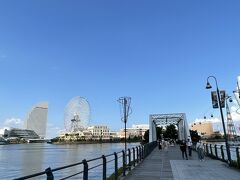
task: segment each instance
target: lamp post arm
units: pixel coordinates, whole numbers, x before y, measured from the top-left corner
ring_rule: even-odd
[[[218,85],[216,77],[211,75],[212,76],[208,76],[207,80],[208,82],[209,78],[213,78],[215,81],[217,89],[218,89]]]

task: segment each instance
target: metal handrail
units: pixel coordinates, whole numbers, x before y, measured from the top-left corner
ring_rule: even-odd
[[[59,171],[65,169],[76,166],[81,165],[83,165],[83,170],[74,174],[68,176],[60,179],[64,180],[80,174],[83,174],[83,179],[86,180],[88,179],[88,173],[89,171],[98,167],[103,166],[103,170],[102,174],[103,176],[103,180],[106,180],[107,163],[109,163],[115,161],[114,170],[115,176],[114,176],[116,180],[118,179],[118,159],[122,159],[123,176],[125,176],[127,171],[131,170],[131,165],[135,166],[137,164],[135,163],[140,163],[144,158],[148,156],[157,145],[157,143],[156,142],[152,142],[150,143],[130,148],[125,152],[126,151],[115,152],[111,154],[106,155],[106,156],[102,155],[101,157],[94,158],[89,160],[85,160],[85,159],[80,162],[52,169],[50,167],[48,168],[44,171],[26,176],[14,179],[15,180],[23,180],[36,177],[39,176],[45,175],[47,176],[47,180],[53,180],[54,178],[53,172]],[[96,161],[98,160],[102,160],[102,163],[99,164],[92,167],[88,167],[88,163],[91,162]],[[112,159],[107,161],[106,157],[113,157],[111,156],[115,157]]]
[[[227,162],[226,155],[227,148],[223,145],[216,145],[212,146],[211,143],[208,147],[208,143],[204,143],[204,145],[207,155],[211,155],[211,157]],[[229,149],[230,155],[235,157],[237,159],[235,160],[232,159],[229,163],[231,166],[235,166],[239,168],[240,168],[240,156],[239,147],[230,147]],[[214,149],[214,154],[213,152]]]

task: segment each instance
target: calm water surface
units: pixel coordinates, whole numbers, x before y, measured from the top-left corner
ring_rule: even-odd
[[[44,143],[42,144],[27,144],[5,145],[0,145],[0,169],[1,179],[11,179],[43,171],[48,167],[55,168],[75,163],[80,162],[84,159],[90,159],[102,156],[103,154],[106,155],[111,154],[114,152],[118,152],[124,149],[124,143],[85,144],[58,145],[48,144]],[[83,170],[82,166],[78,166],[73,168],[66,170],[54,173],[55,179],[59,179],[61,177],[65,177],[66,175],[70,175],[70,173],[75,173]],[[98,168],[90,171],[89,174],[89,179],[101,179],[102,166]],[[108,164],[107,170],[108,168],[107,174],[110,175],[113,171],[113,162]],[[130,143],[127,148],[134,147],[140,145],[139,143]],[[88,165],[94,165],[101,164],[101,159],[99,162],[95,162]],[[81,179],[82,175],[80,175],[75,178]],[[37,179],[46,179],[44,175],[43,177]],[[121,160],[119,160],[119,165],[120,167]],[[109,160],[113,159],[113,156],[111,159],[107,159]]]

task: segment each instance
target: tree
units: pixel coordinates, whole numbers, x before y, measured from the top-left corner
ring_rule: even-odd
[[[166,129],[164,133],[163,132],[164,138],[177,139],[178,135],[178,133],[176,129],[176,126],[172,124],[171,124],[167,126],[166,125]]]
[[[149,142],[149,130],[147,130],[146,132],[145,130],[144,137],[144,142],[147,142],[145,143]]]
[[[194,132],[194,130],[190,130],[190,135],[193,143],[194,142],[198,142],[201,138],[198,134],[199,133],[195,130]]]
[[[161,134],[163,134],[163,127],[157,127],[156,129],[157,135],[157,139],[161,139]]]

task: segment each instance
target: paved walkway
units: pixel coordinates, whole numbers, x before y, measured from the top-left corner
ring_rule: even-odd
[[[240,180],[240,170],[230,168],[224,163],[218,160],[214,160],[207,158],[204,162],[197,160],[197,153],[193,151],[193,155],[187,160],[183,160],[181,156],[181,152],[178,146],[174,146],[169,148],[167,152],[155,148],[153,152],[140,164],[128,174],[125,180],[193,180],[191,179],[198,180]]]

